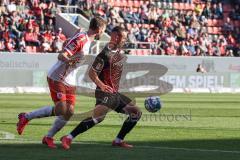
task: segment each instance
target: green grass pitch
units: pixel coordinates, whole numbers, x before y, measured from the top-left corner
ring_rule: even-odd
[[[46,94],[0,94],[0,160],[94,160],[98,159],[103,160],[240,160],[240,94],[168,94],[161,97],[163,104],[161,111],[155,114],[149,114],[144,108],[143,103],[144,99],[137,99],[137,104],[142,108],[143,116],[137,126],[125,139],[136,146],[130,150],[118,148],[113,148],[110,146],[111,142],[115,137],[119,130],[123,121],[123,117],[113,112],[110,113],[102,123],[76,138],[70,150],[66,151],[60,148],[59,138],[68,133],[79,123],[76,121],[72,121],[61,131],[55,137],[58,144],[58,149],[52,150],[41,144],[41,140],[51,126],[54,118],[50,118],[36,119],[30,122],[22,136],[17,135],[16,130],[17,114],[20,112],[26,112],[31,111],[45,105],[52,105],[50,97]],[[91,98],[79,96],[77,99],[76,113],[84,112],[89,110],[94,106],[95,100]]]

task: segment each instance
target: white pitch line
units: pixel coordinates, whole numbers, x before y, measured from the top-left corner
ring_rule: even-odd
[[[2,137],[0,137],[0,140],[11,140],[15,139],[15,135],[9,132],[3,131],[0,130],[0,134],[2,134]]]
[[[225,153],[240,154],[240,151],[223,150],[211,149],[192,148],[186,148],[170,147],[153,146],[138,145],[135,145],[134,148],[138,148],[153,149],[171,150],[179,150],[186,151],[203,152],[212,152]],[[110,146],[112,145],[108,144],[94,142],[88,143],[90,142],[73,142],[73,144],[80,144],[97,145],[106,146]],[[39,141],[26,140],[20,139],[14,139],[17,141],[6,142],[9,143],[19,142],[36,143],[41,144],[41,142]],[[60,141],[55,141],[58,143],[60,143]]]

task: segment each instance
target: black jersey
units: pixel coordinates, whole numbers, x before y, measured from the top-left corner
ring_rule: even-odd
[[[99,79],[106,85],[110,86],[113,90],[114,92],[118,92],[119,86],[120,81],[123,69],[123,64],[126,60],[126,56],[119,51],[121,50],[111,50],[106,44],[106,47],[99,53],[94,62],[92,66],[93,69],[98,72]],[[99,89],[99,87],[96,88]]]

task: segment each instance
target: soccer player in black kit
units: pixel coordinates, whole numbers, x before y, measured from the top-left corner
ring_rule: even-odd
[[[121,129],[115,139],[112,143],[112,146],[127,148],[132,148],[132,145],[128,144],[124,141],[125,136],[132,130],[137,123],[140,118],[142,113],[139,108],[132,102],[130,98],[118,92],[120,80],[123,68],[123,64],[126,60],[126,56],[121,52],[121,49],[125,43],[127,36],[126,31],[122,28],[117,26],[113,29],[111,33],[111,37],[110,41],[105,47],[98,55],[95,59],[89,71],[89,76],[91,79],[97,86],[95,93],[96,101],[96,106],[93,111],[92,117],[89,117],[82,121],[80,123],[71,133],[61,138],[62,144],[63,149],[69,149],[72,141],[76,136],[86,131],[102,121],[103,121],[107,113],[111,110],[124,114],[128,115],[128,118],[124,122]]]

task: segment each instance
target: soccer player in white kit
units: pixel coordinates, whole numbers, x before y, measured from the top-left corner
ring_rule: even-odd
[[[37,118],[47,117],[54,116],[58,116],[54,122],[52,128],[47,132],[49,133],[42,138],[42,143],[47,145],[50,148],[56,148],[53,137],[59,131],[64,127],[73,114],[74,110],[75,101],[76,81],[75,83],[77,70],[84,55],[88,54],[90,46],[92,41],[100,39],[100,37],[104,32],[106,28],[106,22],[100,17],[94,17],[90,22],[89,28],[87,32],[78,32],[68,41],[63,49],[63,52],[58,55],[58,60],[56,64],[51,68],[48,74],[47,79],[50,91],[51,96],[55,106],[46,106],[34,111],[27,113],[20,113],[18,116],[17,131],[20,136],[22,134],[25,127],[30,120]]]

